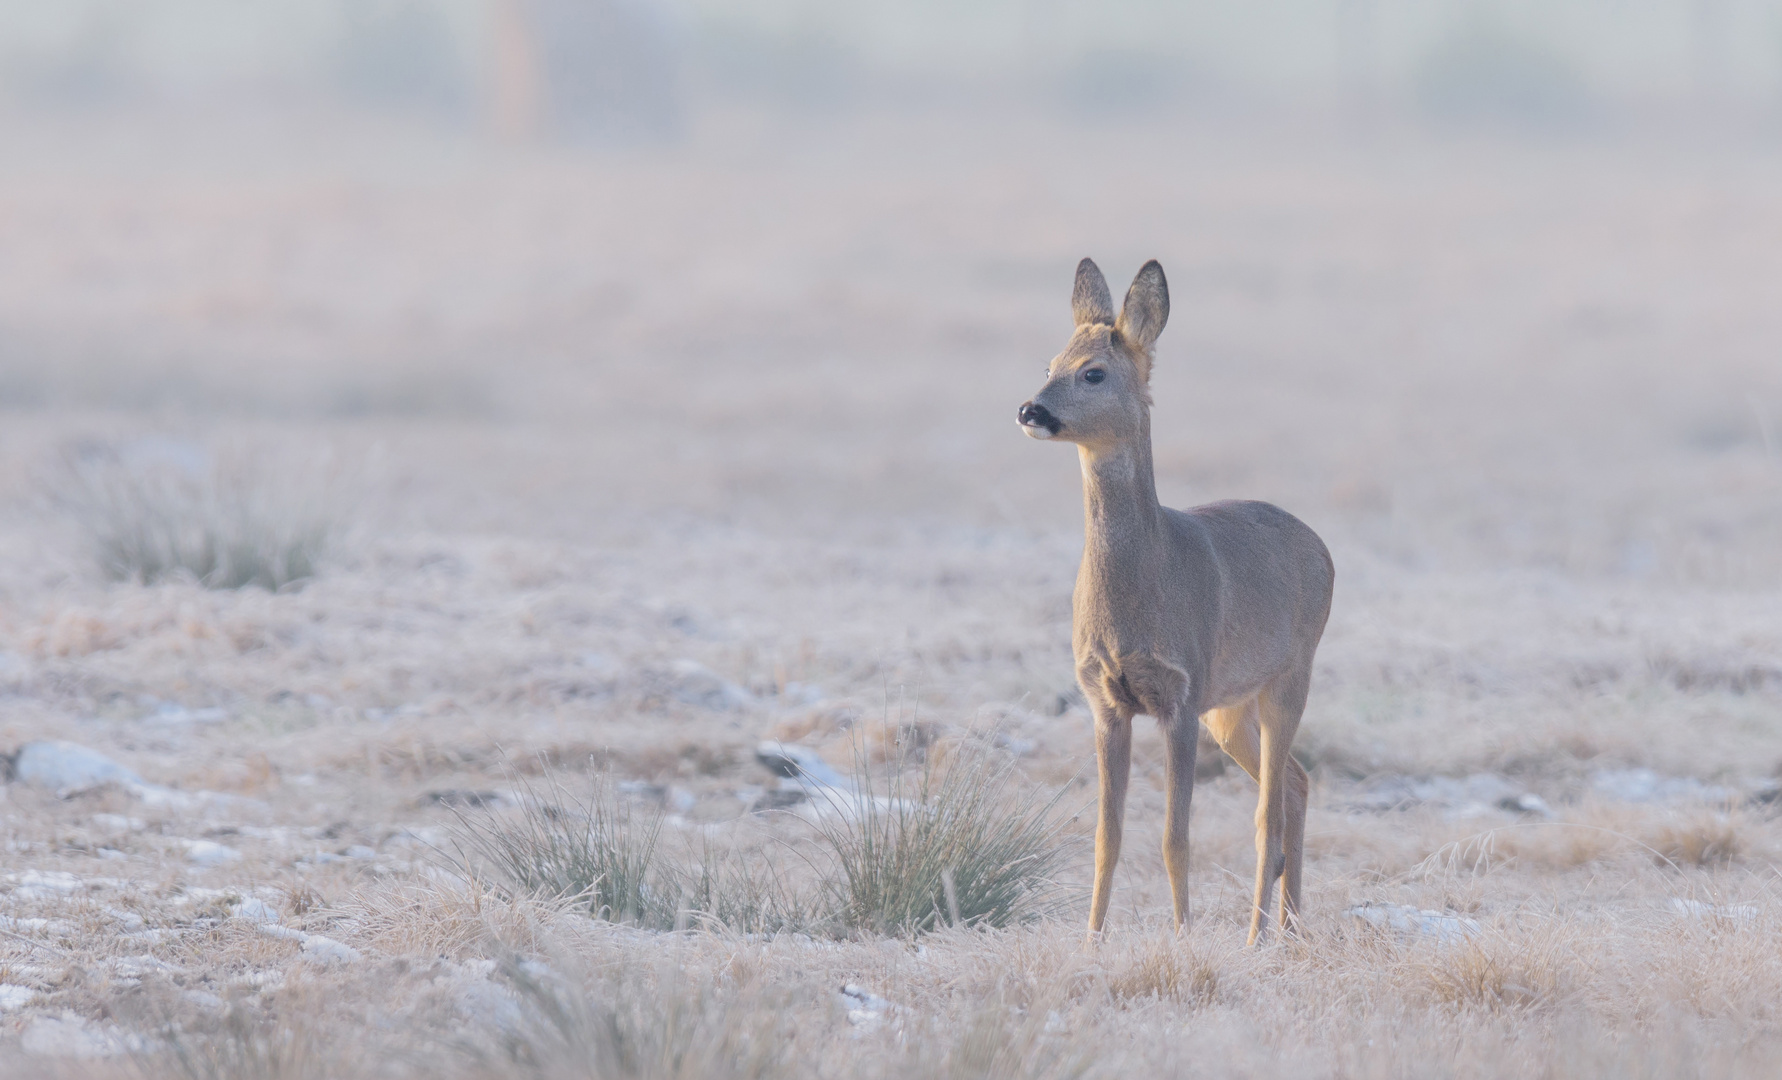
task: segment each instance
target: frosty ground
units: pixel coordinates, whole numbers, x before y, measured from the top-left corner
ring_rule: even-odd
[[[0,751],[58,739],[106,756],[142,784],[6,784],[0,949],[0,1064],[17,1075],[1042,1075],[1764,1075],[1782,1046],[1777,770],[1782,761],[1782,228],[1776,151],[1697,136],[1610,134],[1577,142],[1306,129],[1266,134],[1187,118],[1123,135],[1018,116],[772,119],[726,112],[667,149],[497,151],[476,140],[354,120],[263,126],[223,114],[145,142],[140,123],[10,118],[0,208]],[[1194,930],[1169,932],[1156,733],[1141,722],[1128,839],[1106,943],[1081,945],[1093,748],[1069,662],[1069,593],[1081,540],[1076,466],[1067,450],[1023,440],[1012,419],[1067,333],[1070,270],[1089,253],[1116,279],[1159,256],[1175,301],[1154,377],[1158,483],[1168,504],[1253,496],[1283,504],[1323,534],[1338,564],[1338,594],[1297,751],[1313,773],[1304,937],[1245,952],[1254,786],[1232,768],[1206,777],[1194,797]],[[765,739],[912,769],[977,744],[1013,758],[1023,788],[1059,799],[1071,848],[1057,911],[1015,928],[898,935],[643,930],[506,888],[456,858],[460,822],[534,784],[615,782],[639,813],[664,813],[667,847],[728,844],[806,876],[804,819],[761,811],[779,785],[754,754]],[[284,592],[106,581],[70,494],[77,464],[94,456],[151,467],[247,469],[288,501],[312,492],[341,524],[316,578]],[[540,980],[585,988],[560,1025],[541,1021]]]

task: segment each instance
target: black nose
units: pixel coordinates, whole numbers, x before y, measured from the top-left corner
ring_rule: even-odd
[[[1044,427],[1055,436],[1063,425],[1043,406],[1029,401],[1018,408],[1018,422],[1024,426],[1039,426]]]

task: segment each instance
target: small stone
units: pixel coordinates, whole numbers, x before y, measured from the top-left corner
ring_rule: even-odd
[[[672,663],[669,675],[669,692],[676,700],[714,710],[727,711],[749,708],[756,703],[753,695],[746,689],[723,678],[704,665],[689,659],[682,659]]]
[[[1670,905],[1672,910],[1682,916],[1704,921],[1716,921],[1736,923],[1754,923],[1761,913],[1756,905],[1717,905],[1686,898],[1671,898]]]
[[[766,768],[777,776],[797,781],[802,785],[833,788],[851,792],[854,785],[813,751],[805,747],[776,742],[761,743],[756,750],[756,758]]]
[[[1592,790],[1600,795],[1627,802],[1642,803],[1664,803],[1687,802],[1717,803],[1735,801],[1741,794],[1725,786],[1709,784],[1690,777],[1667,777],[1645,768],[1601,770],[1591,775]]]
[[[249,897],[232,906],[230,912],[234,917],[258,924],[278,923],[280,919],[278,914],[269,904],[257,898]]]
[[[130,789],[147,786],[140,776],[97,751],[73,742],[55,740],[27,743],[21,748],[14,763],[15,774],[20,781],[36,784],[56,792],[59,797],[67,797],[111,782]]]
[[[1407,905],[1365,903],[1348,909],[1344,914],[1362,926],[1377,930],[1387,930],[1404,937],[1428,937],[1444,945],[1477,936],[1482,930],[1477,921],[1456,914],[1420,909]]]
[[[26,1028],[20,1039],[20,1048],[28,1054],[47,1057],[98,1058],[110,1057],[129,1052],[137,1041],[114,1032],[89,1026],[84,1019],[72,1013],[57,1017],[38,1017]]]
[[[96,828],[115,834],[142,831],[148,826],[143,819],[110,813],[94,814],[91,821]]]
[[[188,861],[201,866],[216,866],[239,861],[243,856],[239,850],[213,841],[188,839],[181,841],[186,849]]]
[[[309,934],[303,942],[302,949],[306,956],[319,962],[327,964],[356,962],[361,959],[361,954],[356,950],[336,940],[321,935]]]
[[[848,1023],[864,1031],[874,1030],[887,1020],[895,1015],[897,1008],[893,1003],[857,984],[849,983],[840,988],[840,995]]]

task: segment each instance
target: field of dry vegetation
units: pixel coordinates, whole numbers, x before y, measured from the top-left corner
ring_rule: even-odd
[[[8,119],[0,182],[0,568],[0,1072],[23,1077],[1512,1077],[1767,1076],[1782,1047],[1782,148],[1699,139],[1430,139],[1411,131],[1253,130],[1184,120],[1090,129],[1011,115],[766,117],[714,113],[680,146],[619,152],[519,151],[367,121]],[[1106,942],[1082,946],[1093,780],[1090,722],[1071,681],[1068,598],[1081,538],[1077,469],[1067,450],[1022,439],[1012,417],[1067,334],[1070,274],[1088,253],[1122,284],[1145,257],[1162,259],[1175,299],[1154,380],[1159,493],[1175,506],[1236,495],[1278,501],[1322,533],[1338,565],[1338,591],[1297,751],[1312,773],[1304,936],[1245,951],[1254,785],[1208,758],[1194,804],[1194,928],[1173,937],[1162,861],[1159,739],[1141,723],[1127,841]],[[841,786],[776,776],[756,753],[765,741],[825,758]]]

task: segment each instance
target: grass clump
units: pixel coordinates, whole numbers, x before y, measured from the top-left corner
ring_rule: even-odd
[[[764,852],[745,852],[710,841],[678,858],[663,849],[663,809],[624,800],[609,775],[597,774],[587,795],[576,796],[556,777],[549,778],[544,793],[522,783],[520,807],[512,811],[459,812],[460,849],[473,860],[484,864],[513,894],[566,900],[597,918],[659,931],[716,926],[737,932],[766,933],[815,927],[826,919],[816,903],[783,876]]]
[[[234,589],[256,586],[277,592],[313,578],[340,531],[341,520],[326,487],[313,470],[280,467],[264,456],[242,455],[219,459],[200,447],[152,440],[128,447],[89,447],[71,456],[54,496],[79,525],[103,574],[113,580],[150,584],[173,580],[191,580],[211,589]]]
[[[919,934],[942,926],[1003,927],[1045,914],[1058,900],[1054,877],[1065,856],[1060,824],[1051,813],[1059,796],[1048,799],[1017,785],[1013,759],[995,757],[990,746],[976,742],[958,748],[944,768],[936,768],[931,756],[918,781],[907,781],[889,766],[881,779],[887,794],[878,796],[870,767],[858,766],[854,793],[824,792],[832,811],[817,826],[835,860],[836,917],[849,928],[893,935]]]
[[[460,811],[459,846],[468,863],[479,863],[514,894],[567,900],[598,918],[659,931],[706,927],[746,933],[865,932],[907,937],[943,927],[1005,927],[1050,912],[1060,899],[1053,878],[1067,854],[1051,799],[1018,787],[1012,761],[976,744],[955,752],[945,768],[925,765],[918,779],[906,779],[893,763],[878,778],[862,759],[850,788],[816,786],[811,792],[816,851],[800,850],[784,836],[750,849],[709,838],[679,858],[663,850],[663,809],[624,800],[609,775],[597,776],[588,795],[576,797],[553,777],[544,793],[524,784],[517,809]]]
[[[507,962],[500,973],[518,1008],[492,1046],[472,1049],[470,1076],[557,1078],[624,1078],[628,1080],[762,1080],[810,1072],[797,1066],[785,997],[752,980],[723,984],[667,963],[655,966],[634,962],[609,963],[594,975],[561,974],[541,963]]]
[[[1747,845],[1737,820],[1734,816],[1722,813],[1705,813],[1689,819],[1667,823],[1652,835],[1650,844],[1655,860],[1675,867],[1688,866],[1711,867],[1730,864],[1746,854]]]
[[[1205,1005],[1215,1000],[1220,985],[1220,968],[1213,960],[1182,948],[1180,941],[1173,939],[1162,942],[1151,942],[1126,965],[1111,972],[1107,979],[1108,991],[1115,1002],[1124,1003],[1153,1000]]]
[[[543,798],[529,785],[523,785],[521,806],[507,815],[459,813],[460,848],[492,869],[516,893],[571,900],[598,918],[659,929],[674,927],[679,909],[672,892],[661,887],[664,870],[657,858],[663,820],[660,810],[639,812],[618,797],[610,776],[600,774],[588,796],[576,797],[556,778],[549,779],[549,799]]]

